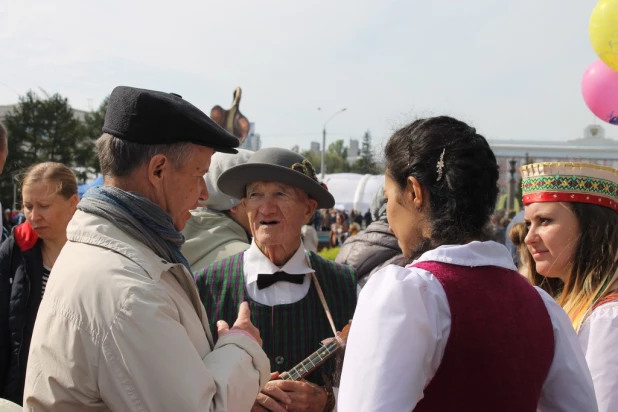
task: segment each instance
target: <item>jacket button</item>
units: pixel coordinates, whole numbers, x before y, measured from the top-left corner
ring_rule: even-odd
[[[277,356],[275,359],[276,364],[279,365],[283,364],[284,362],[284,358],[281,356]]]

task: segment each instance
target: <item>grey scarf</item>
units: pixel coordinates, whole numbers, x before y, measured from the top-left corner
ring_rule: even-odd
[[[171,216],[157,205],[142,195],[132,192],[128,192],[112,186],[100,186],[89,189],[78,205],[78,209],[84,212],[94,214],[112,222],[125,233],[153,250],[157,255],[170,262],[184,264],[191,273],[189,263],[179,250],[184,242],[184,236],[176,230]]]

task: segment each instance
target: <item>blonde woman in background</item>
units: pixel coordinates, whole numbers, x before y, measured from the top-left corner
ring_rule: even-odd
[[[528,278],[529,276],[528,270],[528,266],[530,258],[530,255],[525,244],[525,237],[527,234],[527,228],[525,223],[521,222],[514,225],[509,232],[508,236],[513,245],[517,250],[519,261],[518,269],[521,274]]]
[[[525,209],[525,220],[528,230],[525,241],[532,258],[529,262],[527,270],[532,283],[542,287],[552,294],[569,316],[578,335],[592,376],[600,412],[618,411],[618,309],[618,286],[616,274],[618,267],[618,169],[583,163],[538,163],[522,167],[522,184]]]
[[[352,223],[349,228],[349,236],[347,237],[351,237],[357,235],[361,230],[361,228],[359,224],[355,222],[356,223]]]
[[[23,208],[26,221],[14,229],[14,236],[4,242],[0,251],[0,302],[4,302],[0,314],[0,397],[22,405],[22,401],[29,346],[38,309],[52,268],[60,252],[67,240],[66,228],[76,209],[78,201],[76,177],[71,169],[60,163],[47,162],[32,166],[25,174],[22,185]]]

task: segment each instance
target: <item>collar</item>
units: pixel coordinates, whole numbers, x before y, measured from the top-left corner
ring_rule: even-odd
[[[125,257],[141,267],[153,280],[158,281],[163,273],[178,265],[182,271],[185,265],[168,262],[156,254],[144,244],[129,236],[111,222],[101,217],[78,210],[77,210],[74,215],[67,228],[67,239],[72,242],[88,244],[111,250]]]
[[[244,269],[247,285],[257,281],[258,274],[273,274],[279,271],[283,271],[289,274],[295,274],[302,275],[315,272],[311,267],[307,253],[302,240],[300,246],[292,257],[280,268],[270,261],[268,257],[258,248],[254,240],[252,240],[251,246],[245,253],[246,259],[244,265]]]
[[[14,235],[15,241],[18,245],[22,252],[32,249],[38,241],[38,236],[37,234],[28,221],[27,221],[17,226],[14,230]]]
[[[408,267],[416,263],[426,261],[432,261],[472,267],[485,266],[496,266],[517,271],[512,256],[505,246],[499,243],[492,241],[481,242],[479,241],[474,241],[464,245],[444,245],[422,254],[420,258],[411,263]]]

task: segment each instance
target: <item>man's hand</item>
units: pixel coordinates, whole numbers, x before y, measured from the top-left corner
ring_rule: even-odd
[[[249,334],[257,341],[261,347],[263,343],[260,337],[260,333],[258,329],[251,323],[250,316],[250,311],[249,306],[247,302],[243,302],[240,306],[238,315],[237,319],[233,325],[232,330],[239,330]],[[219,336],[221,336],[221,333],[229,331],[229,325],[225,321],[221,320],[217,322],[217,328]]]
[[[327,395],[324,389],[312,383],[305,381],[274,380],[267,383],[265,387],[259,395],[251,412],[261,412],[265,411],[278,412],[292,411],[305,412],[322,412],[326,406],[327,400]]]

